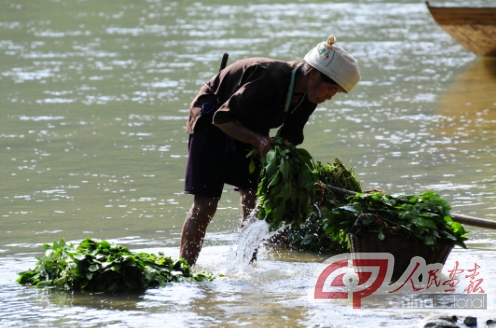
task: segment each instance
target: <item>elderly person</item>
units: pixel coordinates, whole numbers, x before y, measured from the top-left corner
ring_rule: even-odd
[[[187,260],[190,265],[195,264],[201,250],[207,227],[214,215],[225,184],[233,185],[240,193],[240,200],[242,207],[242,223],[249,215],[256,205],[256,193],[260,171],[259,164],[255,171],[250,173],[249,166],[250,159],[246,158],[247,153],[255,147],[263,158],[271,148],[270,129],[280,127],[279,135],[297,146],[304,141],[303,128],[318,104],[330,99],[339,92],[349,93],[360,79],[357,61],[342,48],[336,45],[336,37],[332,36],[311,50],[301,61],[287,62],[264,58],[251,58],[238,61],[222,70],[204,85],[191,104],[186,130],[189,134],[188,155],[185,184],[185,193],[194,194],[194,201],[184,223],[181,235],[179,256]]]

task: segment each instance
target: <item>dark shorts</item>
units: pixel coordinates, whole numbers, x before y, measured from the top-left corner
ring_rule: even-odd
[[[189,136],[188,151],[188,156],[185,181],[185,193],[213,198],[220,199],[224,184],[229,184],[242,189],[247,189],[256,190],[258,185],[259,166],[257,162],[255,173],[250,174],[249,169],[250,158],[246,158],[247,153],[252,149],[252,146],[227,137],[222,131],[211,123],[212,116],[202,115],[195,125],[194,134]]]

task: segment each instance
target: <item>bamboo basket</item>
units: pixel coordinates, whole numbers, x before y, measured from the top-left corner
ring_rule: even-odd
[[[440,263],[444,265],[455,243],[439,241],[434,249],[419,242],[414,240],[409,240],[403,235],[399,233],[392,233],[386,232],[384,240],[378,238],[378,231],[370,231],[357,235],[350,233],[348,235],[351,247],[351,255],[353,259],[353,253],[391,253],[394,257],[394,268],[391,280],[392,283],[398,280],[408,267],[412,258],[418,256],[424,258],[427,264]]]

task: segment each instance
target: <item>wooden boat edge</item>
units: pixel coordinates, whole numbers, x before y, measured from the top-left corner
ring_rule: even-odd
[[[470,51],[478,55],[485,56],[496,56],[496,7],[439,7],[431,6],[430,1],[425,1],[431,15],[439,26],[460,44]]]
[[[425,1],[430,13],[436,22],[441,25],[467,25],[472,24],[496,26],[496,7],[444,7],[432,6],[429,1]]]

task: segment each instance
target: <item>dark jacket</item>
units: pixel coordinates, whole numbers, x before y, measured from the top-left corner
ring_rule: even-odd
[[[291,62],[286,62],[263,58],[251,58],[236,62],[227,67],[205,84],[191,104],[189,118],[186,127],[188,133],[193,134],[196,122],[202,114],[201,108],[204,103],[215,100],[220,106],[212,117],[212,123],[219,124],[238,121],[247,128],[264,135],[268,136],[271,129],[280,127],[285,122],[280,135],[296,145],[301,144],[304,138],[303,133],[304,126],[315,109],[317,105],[308,101],[305,96],[297,109],[290,108],[286,118],[284,112],[291,76],[291,72],[297,63]]]

